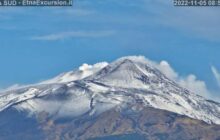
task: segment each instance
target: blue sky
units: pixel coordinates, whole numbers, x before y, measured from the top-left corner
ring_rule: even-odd
[[[38,7],[0,8],[0,87],[3,88],[15,84],[22,84],[33,83],[53,77],[62,72],[68,71],[78,67],[83,63],[95,63],[101,61],[112,61],[120,57],[128,55],[143,55],[148,58],[158,62],[162,60],[168,61],[173,68],[181,76],[192,74],[196,75],[198,79],[205,81],[207,86],[215,95],[220,96],[218,83],[216,75],[220,69],[220,37],[220,19],[218,14],[220,11],[219,7],[193,7],[189,8],[185,7],[174,7],[171,0],[163,1],[165,0],[74,0],[74,7],[59,7],[54,8],[42,7]],[[211,68],[213,65],[215,69],[214,74]]]

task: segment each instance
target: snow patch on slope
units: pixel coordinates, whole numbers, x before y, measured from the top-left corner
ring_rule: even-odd
[[[37,89],[35,88],[31,88],[26,91],[20,94],[15,93],[4,95],[6,96],[0,96],[0,111],[1,111],[13,105],[14,104],[19,103],[19,102],[27,100],[36,96],[37,94],[37,93],[41,92]]]

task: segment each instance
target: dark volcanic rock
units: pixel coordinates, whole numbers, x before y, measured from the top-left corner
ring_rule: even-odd
[[[130,137],[138,136],[137,138],[149,140],[212,140],[218,140],[220,137],[220,125],[208,124],[204,122],[166,111],[152,108],[145,108],[138,112],[123,111],[123,113],[114,109],[106,112],[94,118],[84,118],[82,115],[81,119],[64,122],[60,122],[52,120],[49,120],[42,125],[42,127],[47,136],[49,140],[55,140],[53,139],[62,140],[88,140],[86,139],[98,140],[104,138],[108,139],[117,137],[121,139],[125,138],[126,140]]]

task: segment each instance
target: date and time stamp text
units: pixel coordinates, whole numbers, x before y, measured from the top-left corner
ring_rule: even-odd
[[[173,5],[176,6],[220,6],[220,0],[173,0]]]

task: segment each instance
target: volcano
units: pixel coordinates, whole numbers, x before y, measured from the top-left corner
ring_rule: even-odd
[[[19,87],[15,89],[5,90],[0,93],[0,139],[5,140],[15,140],[19,139],[26,140],[45,140],[84,140],[121,139],[125,140],[129,139],[152,140],[177,140],[175,139],[183,140],[196,139],[214,140],[220,139],[220,103],[209,100],[199,95],[201,93],[194,93],[170,79],[150,63],[141,57],[130,56],[121,58],[111,63],[104,62],[93,65],[95,66],[85,65],[77,70],[64,73],[56,77],[36,84]]]

